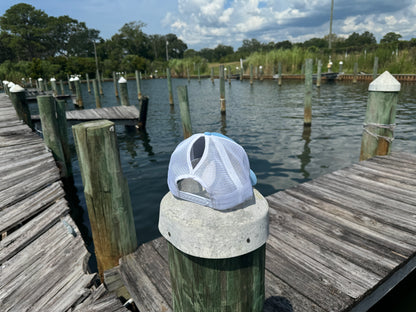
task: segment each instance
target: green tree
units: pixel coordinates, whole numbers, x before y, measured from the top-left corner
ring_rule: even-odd
[[[397,43],[402,36],[400,34],[392,32],[388,32],[390,33],[385,34],[381,40],[380,41],[381,44],[384,44]]]
[[[118,39],[123,50],[123,54],[126,55],[130,54],[137,55],[147,58],[150,56],[150,50],[149,39],[147,35],[142,30],[146,25],[145,23],[138,21],[134,22],[130,22],[123,25],[118,34],[119,35]]]
[[[48,52],[44,43],[47,42],[47,34],[49,30],[48,20],[48,15],[44,12],[28,4],[20,3],[9,8],[4,15],[0,17],[0,29],[10,35],[7,43],[9,48],[13,49],[20,60],[30,60],[35,57],[42,57]]]

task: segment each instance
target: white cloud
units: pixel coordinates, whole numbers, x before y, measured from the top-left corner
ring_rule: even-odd
[[[236,47],[240,46],[243,39],[255,38],[264,42],[272,41],[277,42],[287,40],[294,42],[304,41],[314,37],[322,37],[328,34],[331,0],[294,0],[290,1],[270,0],[178,0],[178,15],[167,14],[164,21],[168,21],[173,31],[192,48],[214,47],[219,43]],[[412,36],[416,31],[416,26],[408,22],[416,18],[416,5],[413,0],[405,0],[405,5],[385,0],[363,2],[359,0],[336,0],[334,11],[333,33],[346,38],[353,32],[363,33],[365,31],[371,32],[379,39],[388,32],[393,31],[400,33],[403,37]]]

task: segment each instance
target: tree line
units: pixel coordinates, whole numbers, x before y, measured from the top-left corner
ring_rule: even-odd
[[[348,53],[365,50],[371,51],[381,47],[395,50],[416,48],[416,38],[407,41],[401,40],[401,35],[393,32],[387,33],[378,44],[373,34],[367,31],[360,34],[355,32],[346,38],[338,37],[333,33],[331,38],[332,50],[328,50],[328,36],[321,38],[313,38],[301,43],[294,43],[287,41],[262,43],[256,39],[245,39],[236,51],[232,46],[221,44],[214,48],[204,48],[198,51],[188,48],[186,44],[174,34],[158,35],[160,34],[148,35],[143,30],[146,25],[139,21],[126,23],[109,39],[102,39],[98,30],[87,27],[85,23],[72,18],[66,15],[57,17],[51,16],[29,4],[20,3],[10,7],[0,18],[0,78],[12,80],[23,76],[64,78],[68,74],[77,73],[82,75],[88,73],[93,76],[96,68],[95,61],[95,55],[97,55],[100,70],[107,78],[115,71],[133,72],[137,69],[149,73],[157,69],[163,71],[168,64],[168,57],[171,61],[185,59],[187,64],[205,64],[209,62],[231,62],[246,58],[255,53],[265,53],[275,50],[296,50],[303,49],[311,52],[336,53]]]

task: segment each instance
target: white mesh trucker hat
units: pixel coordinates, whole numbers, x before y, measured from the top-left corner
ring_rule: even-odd
[[[168,172],[168,185],[171,192],[175,197],[219,210],[229,209],[249,200],[253,197],[253,190],[252,185],[256,185],[257,179],[254,173],[250,168],[248,157],[244,149],[234,141],[222,134],[205,132],[193,135],[179,144],[171,155]]]

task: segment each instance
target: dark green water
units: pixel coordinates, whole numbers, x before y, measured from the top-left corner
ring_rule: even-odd
[[[220,115],[219,88],[218,79],[214,86],[209,79],[188,82],[184,79],[173,79],[174,100],[175,104],[172,110],[169,104],[166,79],[142,81],[142,93],[150,97],[146,132],[129,131],[123,126],[117,126],[117,134],[124,175],[128,179],[138,238],[140,242],[145,242],[159,236],[157,226],[160,200],[168,190],[166,179],[170,155],[182,138],[182,133],[176,87],[180,85],[188,85],[188,89],[193,132],[220,132],[232,138],[245,148],[250,160],[251,167],[258,177],[257,189],[265,196],[358,162],[363,124],[367,102],[368,83],[328,83],[313,89],[312,128],[310,135],[303,134],[303,113],[304,85],[302,81],[287,81],[279,88],[276,81],[256,81],[252,87],[248,81],[232,81],[232,86],[226,85],[226,118]],[[416,153],[416,134],[415,130],[416,108],[416,85],[402,85],[397,111],[395,137],[392,150]],[[74,147],[72,145],[75,183],[81,206],[86,211],[78,165]],[[113,82],[105,82],[102,106],[110,106],[119,105],[115,96]],[[94,94],[88,94],[85,83],[83,89],[84,108],[95,108]],[[130,105],[138,105],[135,81],[128,81]],[[84,224],[89,227],[86,212],[83,216]],[[413,279],[413,292],[416,292],[416,284]],[[74,109],[71,103],[67,109]],[[416,302],[413,298],[413,306],[416,307]]]

